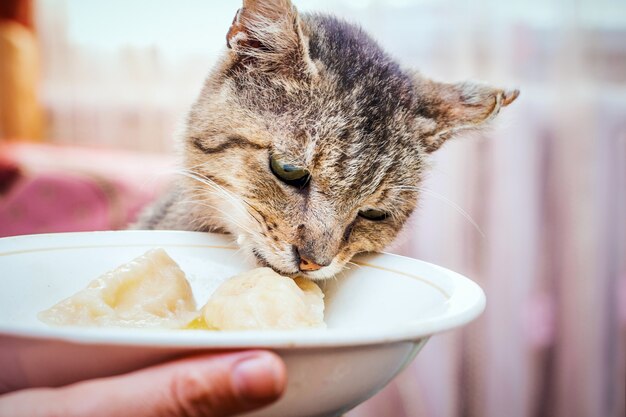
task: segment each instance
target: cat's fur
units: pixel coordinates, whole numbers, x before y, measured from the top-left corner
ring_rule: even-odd
[[[329,16],[299,14],[289,0],[244,0],[243,8],[239,11],[227,36],[228,50],[208,78],[188,117],[184,138],[184,162],[187,175],[177,183],[174,191],[151,209],[139,226],[150,229],[173,229],[228,232],[238,237],[238,242],[261,263],[285,274],[299,274],[300,256],[305,257],[324,267],[304,273],[311,279],[323,279],[335,275],[355,253],[381,250],[392,241],[415,208],[429,153],[435,151],[456,132],[477,127],[492,118],[519,94],[475,83],[446,84],[432,81],[411,70],[402,68],[359,28]],[[312,177],[309,186],[301,190],[283,183],[270,171],[270,154],[308,169]],[[368,208],[382,209],[390,214],[386,220],[375,222],[358,216],[359,211]]]

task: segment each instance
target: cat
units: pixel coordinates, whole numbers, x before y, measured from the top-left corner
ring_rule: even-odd
[[[229,233],[237,237],[238,244],[262,266],[267,266],[284,275],[300,274],[317,281],[335,276],[356,253],[380,251],[394,239],[416,207],[421,182],[428,167],[428,157],[457,133],[483,126],[520,95],[518,90],[508,91],[473,82],[453,83],[436,82],[395,62],[362,29],[337,18],[320,14],[300,14],[289,0],[244,0],[226,36],[227,49],[209,76],[187,118],[184,133],[184,176],[174,185],[172,191],[148,210],[136,226],[145,229],[172,229]]]

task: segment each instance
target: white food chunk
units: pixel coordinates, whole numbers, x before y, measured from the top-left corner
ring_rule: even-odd
[[[293,279],[279,275],[270,268],[260,268],[243,273],[224,282],[211,297],[203,310],[203,315],[207,325],[211,328],[222,330],[287,330],[320,327],[325,327],[324,320],[324,295],[320,288],[313,282],[302,278]]]
[[[196,307],[191,288],[184,273],[163,249],[155,249],[110,272],[94,280],[84,289],[39,314],[39,319],[50,325],[64,325],[163,328],[180,328],[184,326],[197,315]]]

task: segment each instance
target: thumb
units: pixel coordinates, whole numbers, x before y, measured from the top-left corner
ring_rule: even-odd
[[[10,416],[46,416],[61,415],[81,417],[129,416],[144,417],[223,417],[254,410],[276,401],[285,389],[286,381],[285,365],[279,357],[272,353],[260,351],[243,352],[193,357],[157,366],[121,376],[85,382],[55,390],[27,390],[0,398],[0,415],[4,416],[3,411],[11,411]]]

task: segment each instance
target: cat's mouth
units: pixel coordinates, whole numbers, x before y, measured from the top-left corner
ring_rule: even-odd
[[[282,275],[286,276],[290,276],[303,275],[300,270],[295,270],[290,272],[283,269],[277,267],[268,261],[264,255],[260,253],[260,251],[255,248],[251,250],[260,265],[264,267],[268,267],[272,269],[276,272]]]
[[[313,280],[324,280],[333,277],[340,269],[333,261],[333,264],[316,271],[302,271],[296,266],[296,261],[294,257],[294,269],[288,270],[283,267],[276,266],[263,255],[260,250],[253,248],[252,251],[259,265],[263,267],[269,267],[279,274],[285,276],[294,277],[301,276]]]

